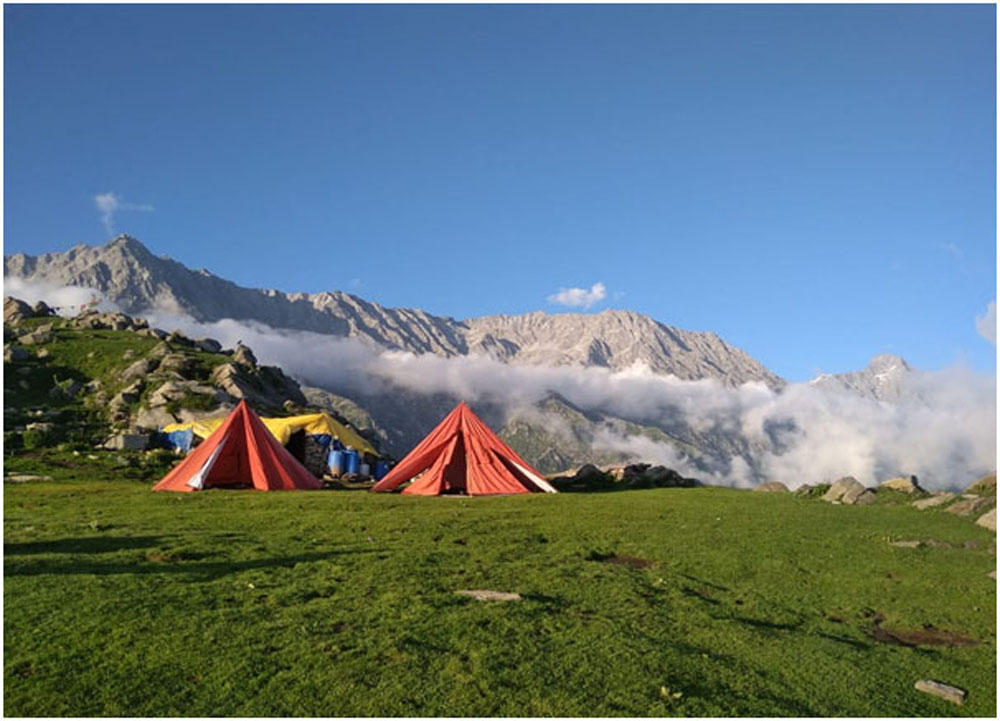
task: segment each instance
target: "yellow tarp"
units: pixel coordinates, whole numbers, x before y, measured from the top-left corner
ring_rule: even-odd
[[[268,429],[283,445],[287,444],[292,434],[301,430],[309,434],[326,434],[339,439],[342,444],[374,455],[378,455],[372,446],[355,431],[323,413],[282,418],[260,418]],[[221,425],[225,417],[192,422],[170,424],[161,429],[166,433],[191,429],[195,435],[202,439],[206,438]]]

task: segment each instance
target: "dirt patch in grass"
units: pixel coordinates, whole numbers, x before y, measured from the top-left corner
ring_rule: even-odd
[[[872,636],[877,642],[903,646],[977,646],[980,642],[953,632],[929,627],[919,630],[894,629],[878,626],[873,629]]]

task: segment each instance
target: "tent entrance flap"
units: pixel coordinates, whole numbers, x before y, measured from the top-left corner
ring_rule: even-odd
[[[228,433],[212,452],[210,456],[203,466],[198,470],[186,484],[187,485],[197,490],[202,490],[205,486],[205,482],[208,476],[225,446],[226,440]]]

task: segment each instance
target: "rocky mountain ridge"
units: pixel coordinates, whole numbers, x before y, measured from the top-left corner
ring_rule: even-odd
[[[839,374],[821,374],[808,383],[815,387],[845,390],[860,396],[881,401],[897,401],[906,391],[905,386],[907,381],[916,372],[899,356],[888,354],[882,354],[874,357],[863,370]]]
[[[137,239],[123,234],[101,248],[79,245],[63,253],[48,253],[40,256],[10,255],[4,257],[4,276],[59,286],[80,286],[96,290],[127,313],[135,315],[157,310],[185,314],[203,322],[231,319],[364,340],[384,348],[445,356],[484,354],[506,363],[595,366],[621,370],[641,361],[657,373],[670,374],[686,380],[713,378],[733,387],[754,380],[779,389],[785,382],[743,351],[726,343],[714,333],[682,330],[630,311],[608,310],[595,314],[551,314],[537,312],[516,316],[487,316],[460,321],[414,309],[388,308],[347,293],[334,291],[311,294],[244,288],[204,270],[192,270],[170,258],[156,257]]]

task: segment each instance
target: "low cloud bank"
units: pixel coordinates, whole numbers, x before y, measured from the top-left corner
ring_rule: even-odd
[[[119,311],[118,307],[99,292],[92,289],[74,286],[58,286],[36,282],[29,282],[16,278],[5,277],[3,284],[4,295],[14,297],[33,305],[39,301],[43,301],[63,316],[72,316],[88,308],[104,312]]]
[[[642,436],[625,435],[617,425],[598,425],[594,431],[593,448],[629,454],[638,460],[666,465],[712,482],[746,487],[762,479],[782,481],[791,487],[852,475],[869,485],[898,474],[916,474],[925,488],[955,488],[996,467],[996,379],[961,366],[907,376],[899,402],[881,402],[837,388],[793,383],[778,393],[760,382],[733,388],[714,380],[687,381],[656,374],[641,364],[618,371],[598,367],[508,365],[484,356],[441,357],[386,350],[359,340],[227,320],[206,324],[175,314],[156,313],[148,315],[151,325],[169,330],[176,328],[193,337],[212,337],[232,348],[239,340],[250,346],[262,363],[277,365],[304,382],[349,396],[367,396],[402,389],[425,394],[438,393],[500,405],[509,416],[534,417],[550,432],[572,435],[566,422],[532,406],[554,391],[583,410],[605,413],[639,423],[672,430],[671,434],[727,442],[728,456],[721,465],[707,467],[680,453],[673,445]],[[4,292],[32,303],[42,300],[65,309],[98,300],[99,308],[113,310],[114,306],[85,288],[45,286],[6,278]]]
[[[757,478],[745,459],[734,453],[724,469],[706,473],[669,444],[600,428],[594,437],[595,448],[627,452],[640,460],[670,465],[681,472],[732,485],[747,486],[762,478],[781,481],[792,487],[852,475],[869,485],[902,473],[917,475],[926,488],[960,487],[996,466],[996,379],[961,366],[938,372],[915,373],[906,380],[901,401],[887,404],[842,390],[794,383],[778,393],[759,382],[732,388],[712,379],[688,381],[656,374],[641,364],[619,371],[596,367],[508,365],[484,356],[442,357],[381,349],[358,340],[297,331],[276,330],[262,325],[228,320],[204,325],[183,317],[151,318],[155,326],[180,329],[193,336],[209,336],[231,346],[239,339],[253,348],[261,362],[278,365],[305,382],[347,395],[389,392],[396,386],[420,393],[445,393],[469,400],[499,403],[511,415],[554,392],[582,409],[606,412],[632,421],[664,427],[686,427],[702,437],[728,435],[742,439],[757,470]]]

